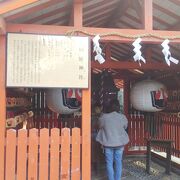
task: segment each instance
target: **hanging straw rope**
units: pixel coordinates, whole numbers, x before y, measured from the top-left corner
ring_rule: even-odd
[[[148,33],[133,35],[121,33],[113,32],[109,33],[103,33],[99,34],[100,38],[101,37],[116,36],[126,38],[136,39],[137,38],[143,38],[147,37],[152,38],[163,39],[163,40],[167,39],[172,40],[176,39],[180,39],[180,34],[175,36],[171,35],[173,36],[161,36],[157,34],[152,33]],[[65,34],[68,36],[70,36],[77,35],[79,33],[90,36],[95,36],[98,34],[92,33],[90,33],[86,31],[80,30],[71,30],[73,31],[69,31]]]

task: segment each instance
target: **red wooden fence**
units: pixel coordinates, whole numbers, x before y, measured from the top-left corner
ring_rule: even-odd
[[[154,129],[155,131],[155,135],[154,133],[153,138],[164,140],[172,140],[173,142],[172,155],[177,156],[175,157],[180,157],[180,143],[179,139],[180,135],[180,118],[177,117],[177,115],[169,115],[166,113],[157,113],[152,120],[154,124],[153,125],[149,124],[149,129]],[[146,149],[145,150],[146,143],[145,138],[149,137],[150,132],[147,129],[145,119],[143,116],[131,116],[127,118],[129,121],[128,132],[130,139],[130,141],[128,145],[128,153],[131,154],[140,153],[144,153]],[[156,150],[161,151],[165,151],[165,149],[159,147],[155,147]]]
[[[141,116],[129,116],[128,119],[128,132],[130,140],[130,141],[127,148],[128,148],[128,154],[145,153],[146,151],[145,133],[145,131],[144,118]]]
[[[29,180],[56,180],[60,179],[63,180],[67,180],[71,178],[73,180],[80,180],[81,165],[80,160],[81,155],[80,148],[81,143],[80,130],[79,128],[73,128],[71,132],[69,128],[65,128],[61,129],[61,135],[60,133],[60,129],[54,128],[50,130],[45,128],[40,130],[32,129],[28,131],[23,129],[18,131],[12,129],[7,131],[6,139],[5,158],[5,162],[6,166],[5,171],[5,180],[11,180],[15,179],[22,180],[28,179]]]
[[[61,128],[59,129],[66,127],[70,128],[77,127],[81,128],[81,121],[82,117],[80,116],[81,117],[76,116],[76,117],[71,116],[71,118],[63,118],[57,113],[53,112],[49,109],[48,109],[46,101],[46,93],[45,89],[36,89],[35,93],[34,91],[34,95],[32,98],[33,107],[34,117],[33,116],[34,122],[33,127],[38,128],[36,129],[47,128],[49,129],[54,128]],[[30,127],[32,127],[31,125]]]
[[[172,154],[173,155],[177,157],[180,157],[180,139],[179,141],[180,133],[180,118],[177,117],[177,115],[169,114],[169,115],[166,113],[158,113],[156,117],[156,123],[158,124],[158,128],[159,134],[158,134],[153,138],[160,139],[166,139],[171,140],[173,141]],[[161,151],[165,151],[165,149],[156,147],[156,149]]]

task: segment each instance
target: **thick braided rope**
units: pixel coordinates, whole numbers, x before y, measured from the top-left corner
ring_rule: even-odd
[[[173,36],[175,35],[165,36],[160,35],[153,33],[148,33],[133,35],[121,33],[116,32],[112,32],[110,33],[103,33],[99,34],[101,38],[102,37],[115,36],[125,38],[129,38],[133,39],[140,38],[155,38],[164,40],[167,39],[171,40],[180,39],[180,34]],[[98,34],[88,32],[83,30],[77,29],[69,31],[66,32],[67,37],[68,36],[72,36],[77,34],[78,33],[85,34],[83,35],[94,36]]]

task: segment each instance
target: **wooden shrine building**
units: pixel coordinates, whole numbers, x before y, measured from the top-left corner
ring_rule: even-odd
[[[118,96],[123,103],[122,110],[129,119],[128,132],[130,141],[126,148],[125,154],[146,154],[146,139],[150,137],[162,140],[170,140],[174,143],[170,153],[176,158],[180,157],[180,65],[180,57],[180,0],[68,0],[0,0],[0,180],[38,180],[78,179],[91,180],[91,128],[93,110],[96,102],[103,106],[110,97],[122,90],[124,96]],[[53,78],[60,80],[73,78],[72,73],[76,72],[76,64],[80,63],[81,59],[77,62],[72,62],[69,49],[65,49],[67,53],[63,56],[52,48],[48,39],[61,36],[68,37],[80,37],[87,38],[89,47],[86,55],[86,79],[85,86],[72,86],[76,88],[80,87],[82,91],[81,109],[71,117],[51,111],[47,106],[47,87],[28,85],[33,77],[29,70],[32,64],[37,64],[36,59],[32,60],[32,54],[36,54],[41,45],[26,44],[26,37],[21,42],[16,36],[13,42],[10,35],[22,35],[36,35],[40,38],[47,35],[44,41],[44,45],[50,48],[39,53],[42,58],[49,52],[58,58],[67,59],[72,69],[67,68],[60,72],[56,71],[56,74],[52,71],[44,75],[45,81],[50,79],[53,83]],[[167,88],[168,95],[166,107],[162,112],[147,113],[133,108],[130,98],[130,92],[133,85],[137,82],[149,79],[158,81],[164,84]],[[25,77],[29,80],[27,85],[12,85],[9,79],[16,81],[17,75],[16,69],[20,74],[20,82]],[[40,71],[51,69],[51,62],[47,59],[46,63],[36,67]],[[103,78],[104,71],[110,75],[112,81],[109,85]],[[79,52],[74,52],[77,57],[85,46],[77,41]],[[102,52],[98,53],[92,49],[99,43]],[[93,44],[93,40],[98,34],[100,38],[98,42]],[[48,88],[57,87],[63,87],[52,85],[50,81]],[[140,46],[132,44],[139,39]],[[161,147],[157,147],[157,151],[166,151]],[[115,91],[108,91],[106,89],[114,87]],[[79,71],[85,67],[78,65]],[[62,76],[67,70],[69,75]],[[14,58],[20,62],[14,64]],[[97,53],[102,59],[96,58]],[[83,79],[83,76],[79,75],[79,79]],[[106,82],[107,88],[103,89]],[[101,60],[106,62],[100,64]],[[71,84],[66,86],[72,88]],[[76,84],[76,80],[71,82]]]

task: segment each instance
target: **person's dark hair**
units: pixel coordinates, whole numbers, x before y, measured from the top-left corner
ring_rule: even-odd
[[[109,104],[110,113],[111,112],[115,111],[118,112],[120,111],[120,105],[118,100],[116,99],[112,99]]]

